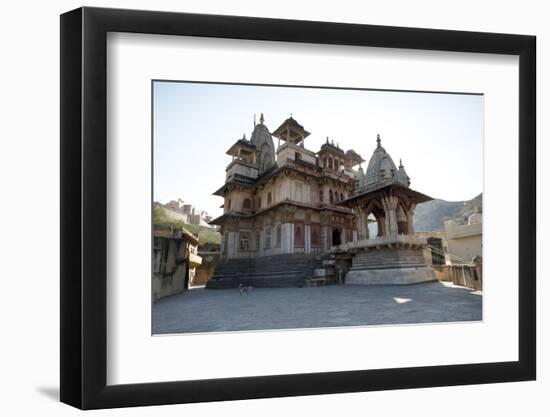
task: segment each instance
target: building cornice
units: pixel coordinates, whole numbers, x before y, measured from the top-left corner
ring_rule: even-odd
[[[281,207],[288,206],[300,208],[309,209],[320,212],[326,211],[335,212],[339,214],[353,214],[352,210],[346,207],[329,204],[316,204],[306,203],[288,199],[285,199],[270,206],[251,213],[235,212],[227,212],[208,223],[214,225],[222,225],[228,219],[253,219],[259,216],[264,215]]]

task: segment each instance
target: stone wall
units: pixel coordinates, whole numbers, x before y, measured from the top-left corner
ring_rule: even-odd
[[[480,264],[473,264],[471,265],[433,265],[432,267],[436,274],[436,278],[440,281],[452,282],[453,284],[469,288],[478,291],[482,291],[483,287],[482,283],[482,268]]]
[[[477,223],[465,225],[457,225],[454,221],[450,220],[445,222],[445,229],[447,237],[448,250],[453,264],[470,263],[473,258],[477,256],[482,256],[482,223]]]

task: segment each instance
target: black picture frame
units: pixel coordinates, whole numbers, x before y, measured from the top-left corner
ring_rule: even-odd
[[[81,409],[89,409],[321,394],[532,380],[536,378],[536,109],[536,38],[531,36],[334,23],[227,16],[95,8],[84,7],[61,15],[61,310],[61,401]],[[107,212],[107,177],[106,42],[108,32],[122,32],[328,44],[517,55],[519,59],[519,307],[519,361],[506,362],[281,375],[119,385],[107,386],[107,304],[106,266]]]

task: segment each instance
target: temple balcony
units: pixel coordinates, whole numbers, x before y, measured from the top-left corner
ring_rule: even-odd
[[[228,182],[235,178],[236,176],[247,177],[251,179],[256,179],[259,174],[259,170],[253,163],[240,159],[235,159],[226,167],[226,182]]]
[[[290,142],[286,142],[277,148],[277,163],[279,167],[288,164],[289,162],[300,161],[306,162],[306,163],[317,166],[317,161],[315,153],[299,145]]]

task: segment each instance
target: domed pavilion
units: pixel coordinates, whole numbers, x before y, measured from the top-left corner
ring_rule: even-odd
[[[410,180],[401,161],[398,168],[382,145],[378,134],[376,147],[369,162],[366,172],[359,168],[353,195],[340,204],[352,209],[356,216],[358,240],[341,246],[335,250],[350,252],[353,256],[351,269],[346,276],[346,284],[406,284],[427,281],[435,279],[434,271],[426,265],[423,252],[426,245],[426,239],[415,236],[413,216],[417,204],[432,200],[432,198],[410,188]],[[375,223],[377,231],[375,235],[368,230],[371,223]]]

